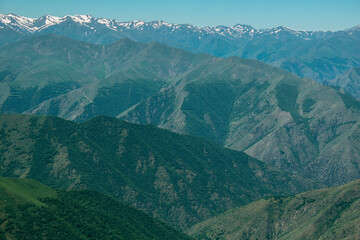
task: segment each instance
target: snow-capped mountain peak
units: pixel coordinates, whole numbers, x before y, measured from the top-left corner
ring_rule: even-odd
[[[309,31],[299,30],[294,29],[284,26],[278,26],[278,27],[266,29],[263,29],[259,30],[259,34],[265,36],[270,36],[275,38],[279,38],[280,34],[282,36],[291,36],[300,38],[305,40],[309,40],[316,37],[315,34],[313,37],[313,32]]]
[[[145,23],[143,20],[134,20],[136,21],[132,21],[130,25],[135,26],[133,27],[138,28],[146,24]]]
[[[248,30],[250,30],[250,31],[254,29],[252,26],[244,24],[237,24],[232,27],[234,29]]]
[[[15,14],[9,13],[11,14],[4,15],[6,14],[0,14],[0,18],[2,22],[3,21],[9,24],[10,23],[17,23],[22,25],[26,25],[31,24],[34,20],[34,19],[26,17],[19,16]]]
[[[34,19],[20,16],[10,13],[12,14],[0,14],[0,22],[1,26],[3,24],[14,30],[19,31],[23,30],[26,31],[32,32],[31,26],[33,25],[34,21]]]
[[[98,32],[104,32],[97,30],[100,28],[104,30],[106,28],[112,31],[118,32],[119,36],[125,37],[124,33],[131,34],[131,31],[145,31],[152,34],[158,32],[181,35],[185,34],[197,39],[202,39],[205,35],[208,36],[230,39],[234,40],[243,38],[250,39],[264,36],[273,38],[288,37],[293,37],[300,38],[304,40],[308,40],[316,38],[323,38],[332,33],[326,32],[315,32],[300,30],[295,30],[285,26],[281,26],[273,28],[258,30],[249,25],[237,24],[231,27],[222,25],[211,27],[204,27],[200,28],[190,24],[177,24],[169,23],[160,20],[156,21],[146,22],[142,20],[137,20],[125,22],[103,18],[96,18],[89,15],[69,15],[62,17],[58,17],[47,15],[37,18],[30,18],[19,16],[15,14],[0,14],[0,29],[11,29],[21,34],[31,34],[42,31],[49,28],[64,28],[63,23],[75,24],[82,27],[77,30],[72,31],[79,31],[75,33],[84,37],[79,38],[85,40],[88,36],[92,36]],[[351,34],[360,30],[360,25],[346,31]],[[45,32],[54,32],[50,30]]]
[[[360,24],[358,25],[353,27],[345,30],[345,31],[349,33],[360,32]]]
[[[33,22],[32,26],[28,26],[34,30],[32,31],[38,31],[42,29],[46,28],[53,25],[59,24],[63,21],[65,21],[61,18],[48,15],[46,15],[37,19],[34,19]]]
[[[76,15],[72,16],[68,15],[67,17],[69,17],[75,22],[77,22],[81,24],[87,23],[91,23],[94,18],[92,16],[88,15]]]
[[[170,27],[170,28],[174,26],[175,24],[168,23],[164,21],[160,20],[156,20],[158,21],[153,21],[148,24],[150,24],[155,28],[164,27],[162,26],[166,27]]]

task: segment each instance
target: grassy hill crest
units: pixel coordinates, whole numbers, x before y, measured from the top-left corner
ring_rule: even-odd
[[[175,230],[163,223],[133,208],[115,200],[105,195],[91,191],[71,191],[67,192],[50,188],[34,180],[28,179],[0,178],[0,239],[111,239],[127,239],[132,240],[161,239],[193,239]]]

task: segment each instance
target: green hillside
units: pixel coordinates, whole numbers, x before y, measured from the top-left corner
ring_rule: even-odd
[[[188,232],[197,239],[215,239],[219,240],[224,239],[230,240],[235,239],[313,239],[360,239],[360,179],[345,185],[333,188],[317,190],[303,193],[289,197],[271,197],[254,202],[242,207],[235,208],[224,213],[192,227]]]
[[[91,191],[70,191],[68,192],[52,189],[36,181],[29,179],[0,178],[0,239],[80,239],[127,239],[132,240],[159,239],[191,239],[191,238],[175,230],[163,223],[133,208],[119,202],[105,195]]]
[[[270,167],[246,154],[221,147],[202,138],[176,134],[150,125],[146,126],[131,124],[111,117],[97,117],[81,124],[54,117],[43,117],[27,115],[0,115],[0,176],[7,177],[33,178],[52,187],[67,189],[89,189],[108,194],[174,226],[185,229],[192,225],[233,207],[272,194],[290,194],[314,187],[312,183],[298,177],[292,177]]]

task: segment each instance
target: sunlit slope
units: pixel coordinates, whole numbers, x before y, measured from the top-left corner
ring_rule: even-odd
[[[196,225],[190,229],[189,233],[197,239],[225,239],[229,240],[236,239],[332,239],[360,239],[360,179],[345,185],[338,187],[307,192],[289,197],[273,197],[254,202],[242,207],[236,208],[228,211],[218,216]]]

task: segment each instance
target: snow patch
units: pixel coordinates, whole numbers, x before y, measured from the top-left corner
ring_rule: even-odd
[[[111,20],[104,18],[95,18],[89,15],[69,15],[62,17],[57,17],[48,15],[38,18],[30,18],[18,16],[14,14],[0,14],[0,23],[19,32],[33,32],[40,31],[44,29],[61,23],[67,21],[71,21],[76,22],[94,31],[102,25],[114,31],[123,31],[135,29],[141,31],[155,31],[159,28],[165,29],[167,28],[169,32],[182,31],[189,33],[197,33],[200,35],[210,35],[214,34],[232,38],[253,37],[260,35],[271,35],[275,37],[282,33],[291,34],[295,36],[300,37],[306,40],[317,38],[323,38],[327,36],[328,32],[314,32],[292,29],[288,27],[282,26],[275,28],[258,30],[248,25],[237,24],[231,27],[225,26],[219,26],[198,28],[198,27],[188,24],[176,24],[159,21],[145,22],[141,20],[122,22],[115,20]],[[360,25],[346,30],[348,33],[353,32],[358,32],[360,29]]]
[[[102,19],[98,19],[97,22],[101,24],[108,25],[110,21],[109,20],[105,18],[100,18]]]
[[[77,15],[73,16],[68,16],[70,17],[74,20],[73,21],[77,22],[81,24],[88,23],[90,23],[93,18],[92,16],[88,15]]]
[[[141,20],[137,20],[132,22],[135,27],[137,28],[141,26],[145,25],[145,22]]]
[[[10,24],[11,22],[12,21],[8,18],[4,16],[5,17],[1,16],[0,19],[1,22],[5,24]]]

